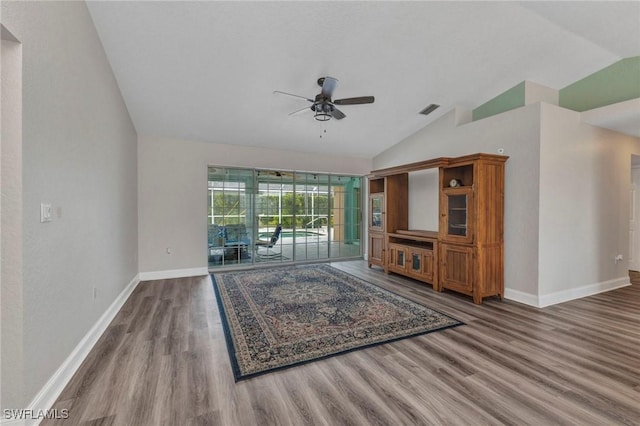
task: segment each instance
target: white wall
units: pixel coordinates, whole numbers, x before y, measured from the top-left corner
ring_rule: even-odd
[[[23,215],[24,237],[23,299],[24,391],[18,403],[23,407],[28,404],[116,297],[137,274],[137,212],[136,133],[84,2],[2,2],[2,22],[22,44],[23,74]],[[54,218],[51,223],[41,224],[39,218],[40,202],[53,203]],[[99,296],[93,301],[93,287]]]
[[[505,203],[505,297],[536,306],[545,306],[622,286],[629,283],[627,267],[629,240],[629,190],[631,155],[640,153],[640,139],[583,123],[579,113],[545,103],[536,103],[474,122],[456,126],[456,111],[452,111],[438,120],[375,158],[374,169],[443,156],[457,156],[479,152],[495,153],[501,147],[510,158],[506,164]],[[410,198],[423,197],[422,201],[412,201],[409,212],[414,221],[432,229],[433,217],[426,221],[421,215],[427,211],[424,200],[432,200],[434,188],[423,180],[421,185],[410,187]],[[625,260],[616,264],[613,258],[621,253]],[[542,87],[541,96],[554,95]]]
[[[206,229],[207,193],[207,166],[211,165],[288,170],[317,171],[355,175],[367,175],[371,169],[371,160],[250,147],[235,146],[217,143],[190,141],[140,135],[138,139],[139,235],[140,273],[189,269],[207,268],[207,233]],[[169,246],[172,254],[166,253]]]
[[[439,226],[439,174],[438,169],[428,169],[409,173],[409,229],[415,229],[437,231]]]
[[[606,289],[628,282],[629,213],[630,209],[629,190],[631,154],[640,152],[640,139],[582,123],[580,119],[580,113],[547,104],[542,104],[541,122],[540,181],[540,227],[539,288],[540,304],[545,305]],[[625,260],[616,264],[613,260],[617,254],[622,254]]]
[[[542,102],[554,105],[558,105],[559,101],[559,94],[558,90],[553,89],[530,81],[525,81],[525,105],[528,105],[537,103]]]
[[[498,148],[505,148],[505,154],[510,157],[506,164],[505,177],[505,289],[506,297],[529,301],[536,301],[538,286],[538,223],[539,141],[539,124],[540,104],[535,104],[466,124],[457,125],[461,111],[452,110],[431,124],[374,158],[374,169],[389,167],[439,157],[455,157],[480,152],[497,153]],[[424,208],[416,198],[431,200],[437,199],[437,186],[427,185],[410,188],[410,226],[421,225],[430,230],[437,230],[437,217],[418,219],[424,210],[433,215],[434,211]]]
[[[23,371],[23,278],[22,180],[22,49],[19,43],[4,39],[6,33],[3,28],[1,51],[1,104],[0,171],[1,191],[0,214],[0,250],[1,254],[0,281],[0,375],[0,398],[2,407],[11,406],[16,408],[21,401],[23,393],[22,375]]]

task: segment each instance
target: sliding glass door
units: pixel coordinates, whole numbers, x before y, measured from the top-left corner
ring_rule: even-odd
[[[291,239],[285,237],[293,225],[295,209],[292,205],[293,191],[293,182],[294,174],[290,172],[259,170],[256,173],[257,188],[256,199],[256,215],[258,233],[257,238],[258,244],[255,249],[254,262],[278,263],[290,261],[294,261],[293,246]]]
[[[329,255],[329,181],[329,176],[325,174],[296,173],[296,183],[295,187],[297,199],[301,202],[297,212],[296,230],[293,236],[295,246],[296,261],[327,259]]]
[[[208,187],[208,245],[209,267],[249,266],[253,264],[297,262],[345,258],[356,258],[361,256],[361,178],[353,176],[339,176],[317,173],[214,167],[210,167]]]
[[[361,179],[349,176],[330,176],[330,213],[329,220],[330,228],[329,235],[331,243],[330,248],[330,258],[340,258],[358,256],[361,254],[360,248],[361,228]]]
[[[254,211],[253,206],[255,189],[254,184],[254,171],[245,169],[223,168],[209,167],[208,180],[208,260],[210,266],[225,266],[252,263],[252,245],[254,230]]]

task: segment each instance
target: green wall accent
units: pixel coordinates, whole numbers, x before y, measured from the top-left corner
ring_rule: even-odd
[[[472,111],[472,120],[474,121],[517,108],[525,106],[525,83],[524,81],[478,107]]]
[[[640,55],[621,60],[568,86],[559,91],[559,106],[580,112],[640,97]]]

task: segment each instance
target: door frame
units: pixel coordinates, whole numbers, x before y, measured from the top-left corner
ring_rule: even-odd
[[[637,157],[636,161],[640,163],[640,156],[632,155],[632,162],[631,166],[630,179],[629,214],[629,245],[628,266],[629,270],[640,271],[640,233],[638,229],[640,210],[640,164],[635,164],[633,157]]]

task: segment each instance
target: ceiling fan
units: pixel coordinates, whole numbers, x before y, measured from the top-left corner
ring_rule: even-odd
[[[332,100],[332,96],[338,80],[332,77],[320,77],[317,81],[318,85],[322,88],[321,92],[312,99],[302,96],[280,91],[274,91],[274,93],[282,94],[296,97],[304,99],[311,103],[311,105],[302,109],[293,112],[288,115],[293,115],[308,109],[314,112],[314,118],[319,121],[327,121],[333,118],[340,120],[346,117],[343,112],[336,108],[336,105],[352,105],[374,103],[374,96],[366,96]]]

